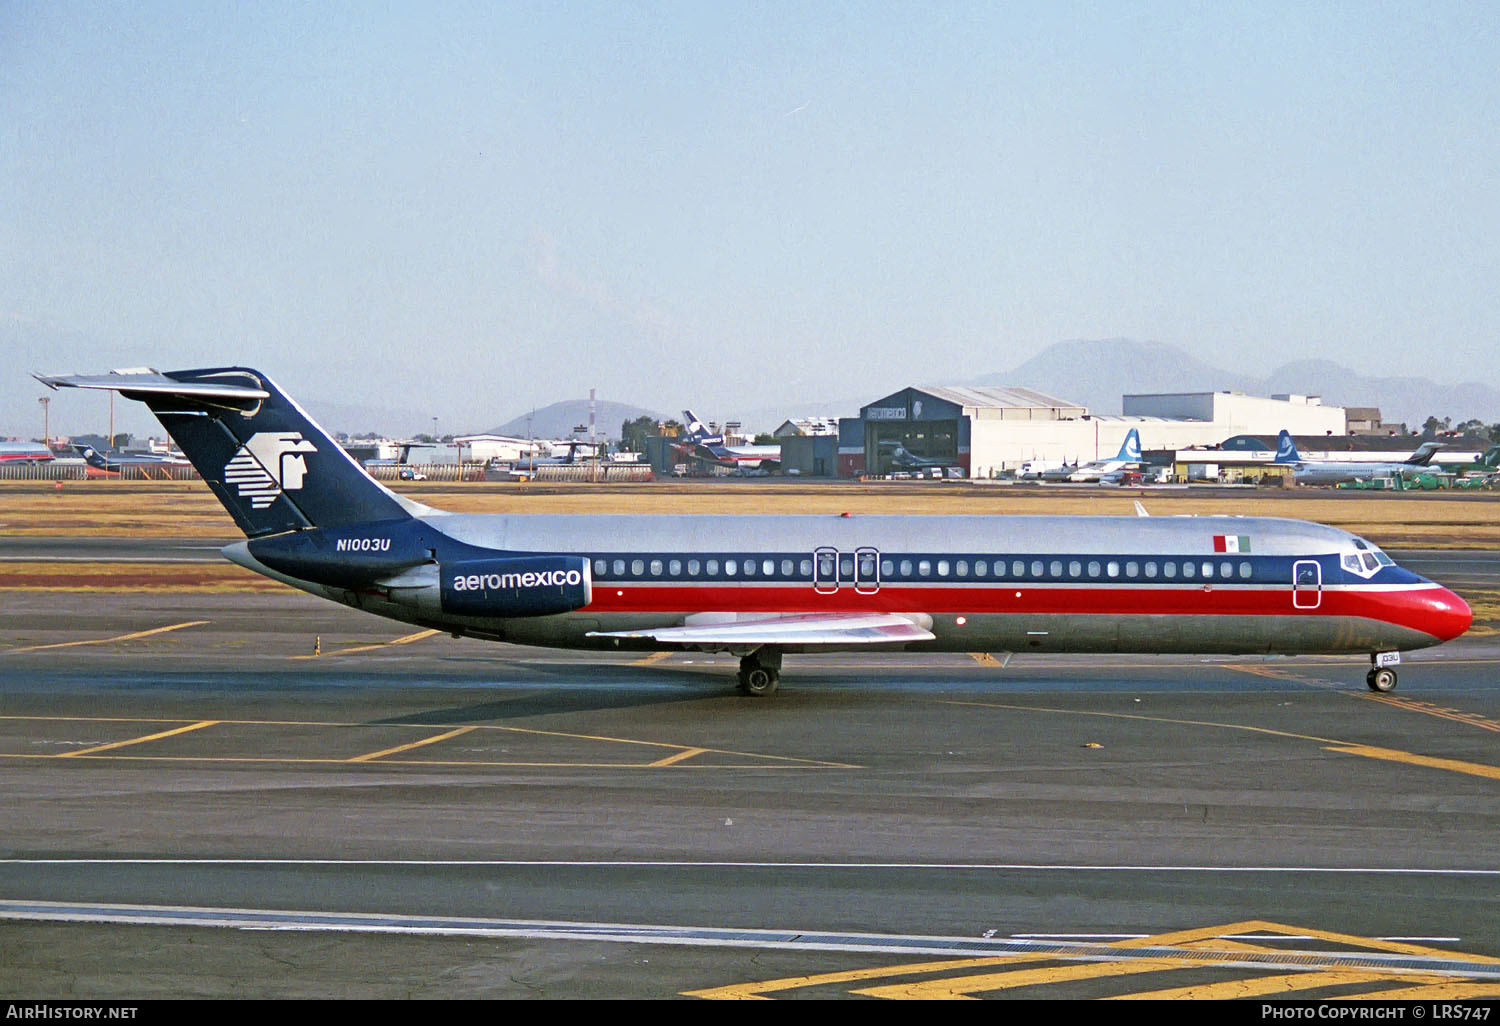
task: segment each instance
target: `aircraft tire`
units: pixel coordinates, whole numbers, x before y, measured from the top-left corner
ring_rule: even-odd
[[[1386,693],[1395,689],[1398,680],[1396,672],[1387,668],[1371,669],[1367,674],[1366,682],[1370,690],[1379,693]]]
[[[764,697],[773,694],[777,689],[779,682],[779,674],[773,670],[758,666],[754,666],[740,673],[740,689],[743,693],[755,697]]]

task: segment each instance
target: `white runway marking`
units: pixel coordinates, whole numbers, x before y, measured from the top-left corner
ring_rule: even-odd
[[[1115,945],[1005,937],[965,937],[855,933],[785,929],[750,929],[464,917],[117,904],[0,900],[0,920],[110,923],[136,925],[222,927],[259,930],[318,931],[496,937],[689,946],[981,957],[1022,953],[1088,961],[1150,960],[1183,953],[1172,946],[1143,945],[1126,951]],[[1473,979],[1500,979],[1500,964],[1440,952],[1420,953],[1339,951],[1337,957],[1341,968],[1366,968],[1388,973],[1397,971],[1460,972]],[[1303,970],[1306,957],[1327,957],[1327,953],[1288,951],[1271,952],[1225,952],[1211,959],[1215,964],[1262,968],[1271,965]],[[1210,953],[1198,952],[1196,956],[1208,962]]]
[[[1249,874],[1253,873],[1345,875],[1349,874],[1402,875],[1500,876],[1500,868],[1335,867],[1319,866],[1209,866],[980,863],[683,861],[679,860],[514,860],[328,859],[206,858],[0,858],[0,865],[121,866],[223,866],[300,867],[339,866],[364,867],[629,868],[821,870],[826,871],[867,870],[939,871],[1057,872]]]

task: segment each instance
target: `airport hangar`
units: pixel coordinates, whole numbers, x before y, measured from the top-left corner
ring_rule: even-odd
[[[1343,435],[1346,430],[1345,408],[1325,405],[1318,396],[1290,395],[1263,397],[1228,391],[1124,395],[1121,415],[1094,415],[1083,405],[1025,388],[957,386],[914,386],[900,390],[861,408],[860,417],[839,419],[837,473],[839,477],[883,476],[896,470],[898,448],[920,459],[960,467],[968,477],[990,478],[1030,460],[1085,462],[1113,458],[1131,429],[1138,430],[1143,450],[1172,450],[1215,445],[1238,433],[1275,437],[1282,428],[1303,436]]]

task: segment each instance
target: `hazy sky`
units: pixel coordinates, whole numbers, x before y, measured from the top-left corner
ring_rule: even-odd
[[[239,363],[263,369],[298,396],[441,414],[445,430],[488,427],[534,405],[586,394],[722,419],[780,402],[877,396],[910,383],[958,381],[1014,366],[1057,340],[1121,336],[1167,342],[1242,371],[1312,355],[1445,381],[1500,377],[1500,7],[1487,3],[1099,4],[571,3],[0,3],[0,345],[13,351],[0,376],[0,433],[39,433],[38,387],[24,372]],[[67,431],[103,400],[72,394],[54,399],[54,425]]]

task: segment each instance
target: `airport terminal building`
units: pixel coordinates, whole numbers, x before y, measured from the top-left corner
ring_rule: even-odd
[[[859,417],[840,419],[837,464],[840,477],[882,476],[933,463],[960,468],[966,477],[990,478],[1030,460],[1085,462],[1113,457],[1132,428],[1138,430],[1143,450],[1163,450],[1216,445],[1233,434],[1275,435],[1284,428],[1296,435],[1343,435],[1346,429],[1344,408],[1324,405],[1317,396],[1287,395],[1260,397],[1230,391],[1125,395],[1122,415],[1093,415],[1084,405],[1025,388],[942,386],[912,386],[862,406]]]

